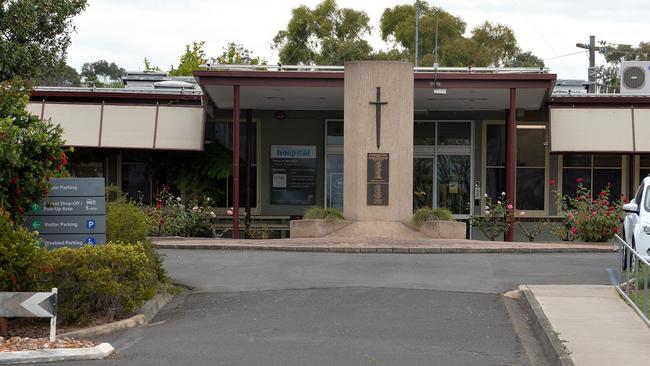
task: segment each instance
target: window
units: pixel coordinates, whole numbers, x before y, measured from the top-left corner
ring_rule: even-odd
[[[144,204],[151,204],[151,188],[150,171],[147,163],[133,162],[122,162],[122,191],[131,199]]]
[[[437,122],[438,134],[438,139],[437,141],[438,145],[457,146],[471,146],[471,123],[465,122]]]
[[[104,169],[104,161],[105,159],[104,152],[100,151],[95,151],[82,148],[76,148],[74,152],[68,153],[69,163],[67,167],[73,177],[104,177],[105,174]]]
[[[327,144],[326,171],[326,207],[330,207],[343,209],[343,186],[344,182],[343,169],[343,137],[344,127],[342,121],[326,121],[326,127],[327,133],[326,140]]]
[[[516,209],[523,210],[544,210],[546,181],[546,151],[545,147],[546,135],[546,130],[544,125],[517,125],[517,150],[516,154],[517,158],[516,179]]]
[[[414,124],[414,145],[427,146],[435,145],[435,123],[429,122],[417,122],[417,120]]]
[[[622,184],[622,173],[623,159],[621,155],[604,155],[582,154],[567,154],[562,157],[562,193],[571,197],[575,197],[579,182],[593,192],[597,193],[610,186],[610,198],[616,200],[620,197]]]
[[[640,205],[641,202],[644,189],[644,185],[642,184],[641,184],[638,189],[634,199],[634,202],[638,205]]]
[[[233,147],[233,127],[231,121],[209,121],[206,125],[206,143],[216,143],[232,151]],[[246,122],[240,122],[239,154],[240,158],[239,202],[241,207],[245,204],[246,196],[246,139],[247,131]],[[257,201],[257,147],[257,123],[253,120],[251,138],[250,167],[250,192],[251,206],[255,208]],[[226,180],[224,189],[227,193],[225,202],[218,202],[217,205],[227,207],[233,205],[233,181],[232,176]],[[232,160],[223,163],[230,166],[232,163]]]
[[[546,138],[546,126],[541,124],[517,124],[517,142],[516,189],[515,208],[519,210],[544,211],[545,209],[547,187],[546,170],[547,155],[545,146]],[[505,130],[505,123],[487,123],[485,133],[485,147],[486,151],[485,170],[485,193],[494,198],[499,197],[501,192],[505,192],[506,181],[505,166],[506,155]]]
[[[643,180],[646,176],[650,175],[650,155],[639,155],[639,177],[637,181],[637,182]]]

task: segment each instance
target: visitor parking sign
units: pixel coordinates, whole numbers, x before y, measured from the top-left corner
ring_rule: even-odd
[[[29,213],[25,220],[25,224],[29,230],[38,232],[46,248],[65,247],[78,247],[84,245],[94,245],[106,243],[106,234],[104,178],[59,178],[51,180],[51,188],[48,195],[43,201],[33,204]]]

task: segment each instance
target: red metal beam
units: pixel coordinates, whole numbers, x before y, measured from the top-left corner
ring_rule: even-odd
[[[233,116],[233,222],[232,239],[239,239],[239,162],[239,145],[240,111],[240,85],[234,85],[233,88],[234,99]]]
[[[271,71],[216,71],[198,70],[193,72],[201,86],[210,85],[230,85],[263,86],[296,87],[344,87],[344,72],[293,72]],[[442,88],[536,88],[547,89],[549,93],[555,82],[556,74],[506,73],[496,74],[462,73],[414,73],[414,82],[415,88],[431,88],[433,83],[436,79]]]
[[[515,182],[516,172],[516,88],[510,88],[510,95],[508,115],[506,126],[506,204],[515,206],[516,190]],[[508,219],[510,224],[505,236],[505,240],[510,242],[514,240],[514,216],[510,215]]]

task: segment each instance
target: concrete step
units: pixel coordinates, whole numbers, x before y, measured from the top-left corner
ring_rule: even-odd
[[[365,221],[361,222],[355,222],[345,227],[326,236],[328,238],[393,238],[416,239],[427,239],[427,236],[419,232],[400,222],[388,221]]]

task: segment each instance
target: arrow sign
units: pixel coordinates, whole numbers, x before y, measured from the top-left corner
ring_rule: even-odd
[[[0,317],[47,317],[52,318],[56,316],[56,303],[57,297],[55,292],[0,292]]]

